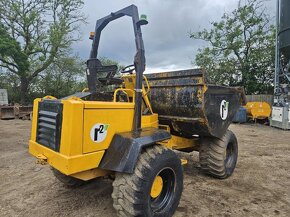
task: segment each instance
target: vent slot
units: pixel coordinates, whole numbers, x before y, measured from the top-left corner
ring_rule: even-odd
[[[39,102],[38,120],[37,135],[37,141],[38,143],[51,149],[59,152],[60,144],[61,131],[62,119],[62,105],[59,101],[55,100],[46,100]]]

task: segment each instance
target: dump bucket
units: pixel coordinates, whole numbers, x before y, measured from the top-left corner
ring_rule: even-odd
[[[247,113],[248,117],[254,120],[257,119],[264,119],[269,118],[269,117],[271,113],[271,108],[269,104],[265,102],[249,102],[244,106],[247,111]]]
[[[206,84],[203,71],[200,69],[190,69],[192,70],[187,70],[150,74],[146,74],[151,89],[150,94],[151,104],[154,112],[159,114],[159,124],[170,125],[171,133],[173,134],[185,137],[200,136],[208,136],[221,138],[223,136],[240,106],[241,92],[239,89]]]
[[[0,115],[2,120],[9,119],[15,119],[15,114],[14,107],[12,106],[1,106],[0,109]]]

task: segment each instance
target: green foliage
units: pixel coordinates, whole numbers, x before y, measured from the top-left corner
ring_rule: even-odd
[[[73,94],[73,93],[82,91],[87,85],[85,79],[85,66],[84,61],[76,57],[71,57],[67,55],[65,57],[59,58],[30,82],[30,87],[27,93],[27,98],[28,104],[32,104],[33,99],[39,97],[43,97],[47,95],[51,95],[60,98]],[[13,103],[20,102],[21,96],[21,90],[19,87],[21,82],[18,76],[10,72],[2,73],[0,68],[0,87],[8,90],[9,103]]]
[[[70,48],[72,43],[79,40],[78,30],[81,22],[84,22],[84,16],[80,11],[83,4],[83,0],[0,0],[0,87],[8,90],[9,99],[10,103],[20,102],[24,104],[31,104],[34,98],[50,95],[60,98],[67,96],[80,91],[87,86],[85,79],[85,65],[84,61],[70,55]],[[121,66],[115,61],[105,58],[101,58],[102,65],[117,65],[120,70]]]
[[[208,30],[204,29],[189,36],[194,39],[200,39],[209,43],[208,47],[200,49],[195,59],[195,64],[206,69],[209,79],[217,84],[233,86],[244,86],[247,94],[260,93],[268,93],[272,91],[272,87],[274,71],[275,47],[275,27],[270,24],[269,16],[266,14],[266,10],[262,6],[262,2],[258,0],[245,0],[243,5],[240,0],[239,7],[230,13],[225,13],[222,17],[220,21],[212,23],[212,29]]]
[[[119,73],[120,70],[126,66],[122,65],[118,62],[114,60],[112,60],[106,57],[100,57],[99,60],[101,61],[102,65],[106,66],[113,65],[117,65],[118,69],[117,70],[116,76],[122,76]],[[98,77],[104,77],[106,74],[107,73],[103,74],[105,73],[99,73]]]
[[[16,66],[20,71],[26,71],[29,69],[29,65],[28,58],[26,54],[22,52],[21,48],[20,43],[15,40],[15,39],[11,37],[5,26],[1,23],[0,24],[0,51],[1,57],[0,61],[1,65],[0,66],[9,69],[9,71],[14,72],[14,73],[18,71],[15,70]],[[9,61],[10,58],[13,61]]]
[[[64,58],[59,58],[44,71],[40,74],[34,84],[30,89],[34,89],[34,92],[38,94],[38,97],[42,97],[47,95],[51,95],[57,98],[61,98],[83,90],[86,87],[84,62],[76,57],[62,57]]]
[[[84,16],[80,11],[83,4],[83,0],[0,0],[0,67],[5,68],[1,73],[9,72],[15,74],[19,80],[19,86],[21,94],[21,102],[25,104],[28,100],[29,90],[31,83],[35,79],[60,57],[64,55],[70,47],[73,42],[79,40],[78,29],[80,23],[84,22]]]

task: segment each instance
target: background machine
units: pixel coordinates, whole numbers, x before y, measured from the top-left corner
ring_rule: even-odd
[[[272,117],[270,122],[271,126],[283,129],[290,129],[290,74],[290,0],[277,0],[277,27],[276,50],[275,75],[274,80],[274,101],[272,109]]]

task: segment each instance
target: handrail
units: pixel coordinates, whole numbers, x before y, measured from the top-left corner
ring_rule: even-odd
[[[49,95],[44,96],[42,99],[47,99],[54,100],[58,99],[56,97]]]
[[[133,103],[135,99],[135,92],[131,89],[130,89],[119,88],[115,90],[114,93],[114,97],[113,102],[116,102],[117,93],[120,91],[124,92],[126,94],[128,102],[131,102],[129,100],[128,93],[125,91],[128,91],[132,93],[133,99]]]
[[[84,92],[90,91],[89,90],[89,88],[85,88],[81,91]]]
[[[145,81],[147,88],[147,92],[146,89],[144,95],[145,97],[150,91],[150,86],[147,78],[144,74],[143,77]],[[144,88],[145,89],[145,85]]]

